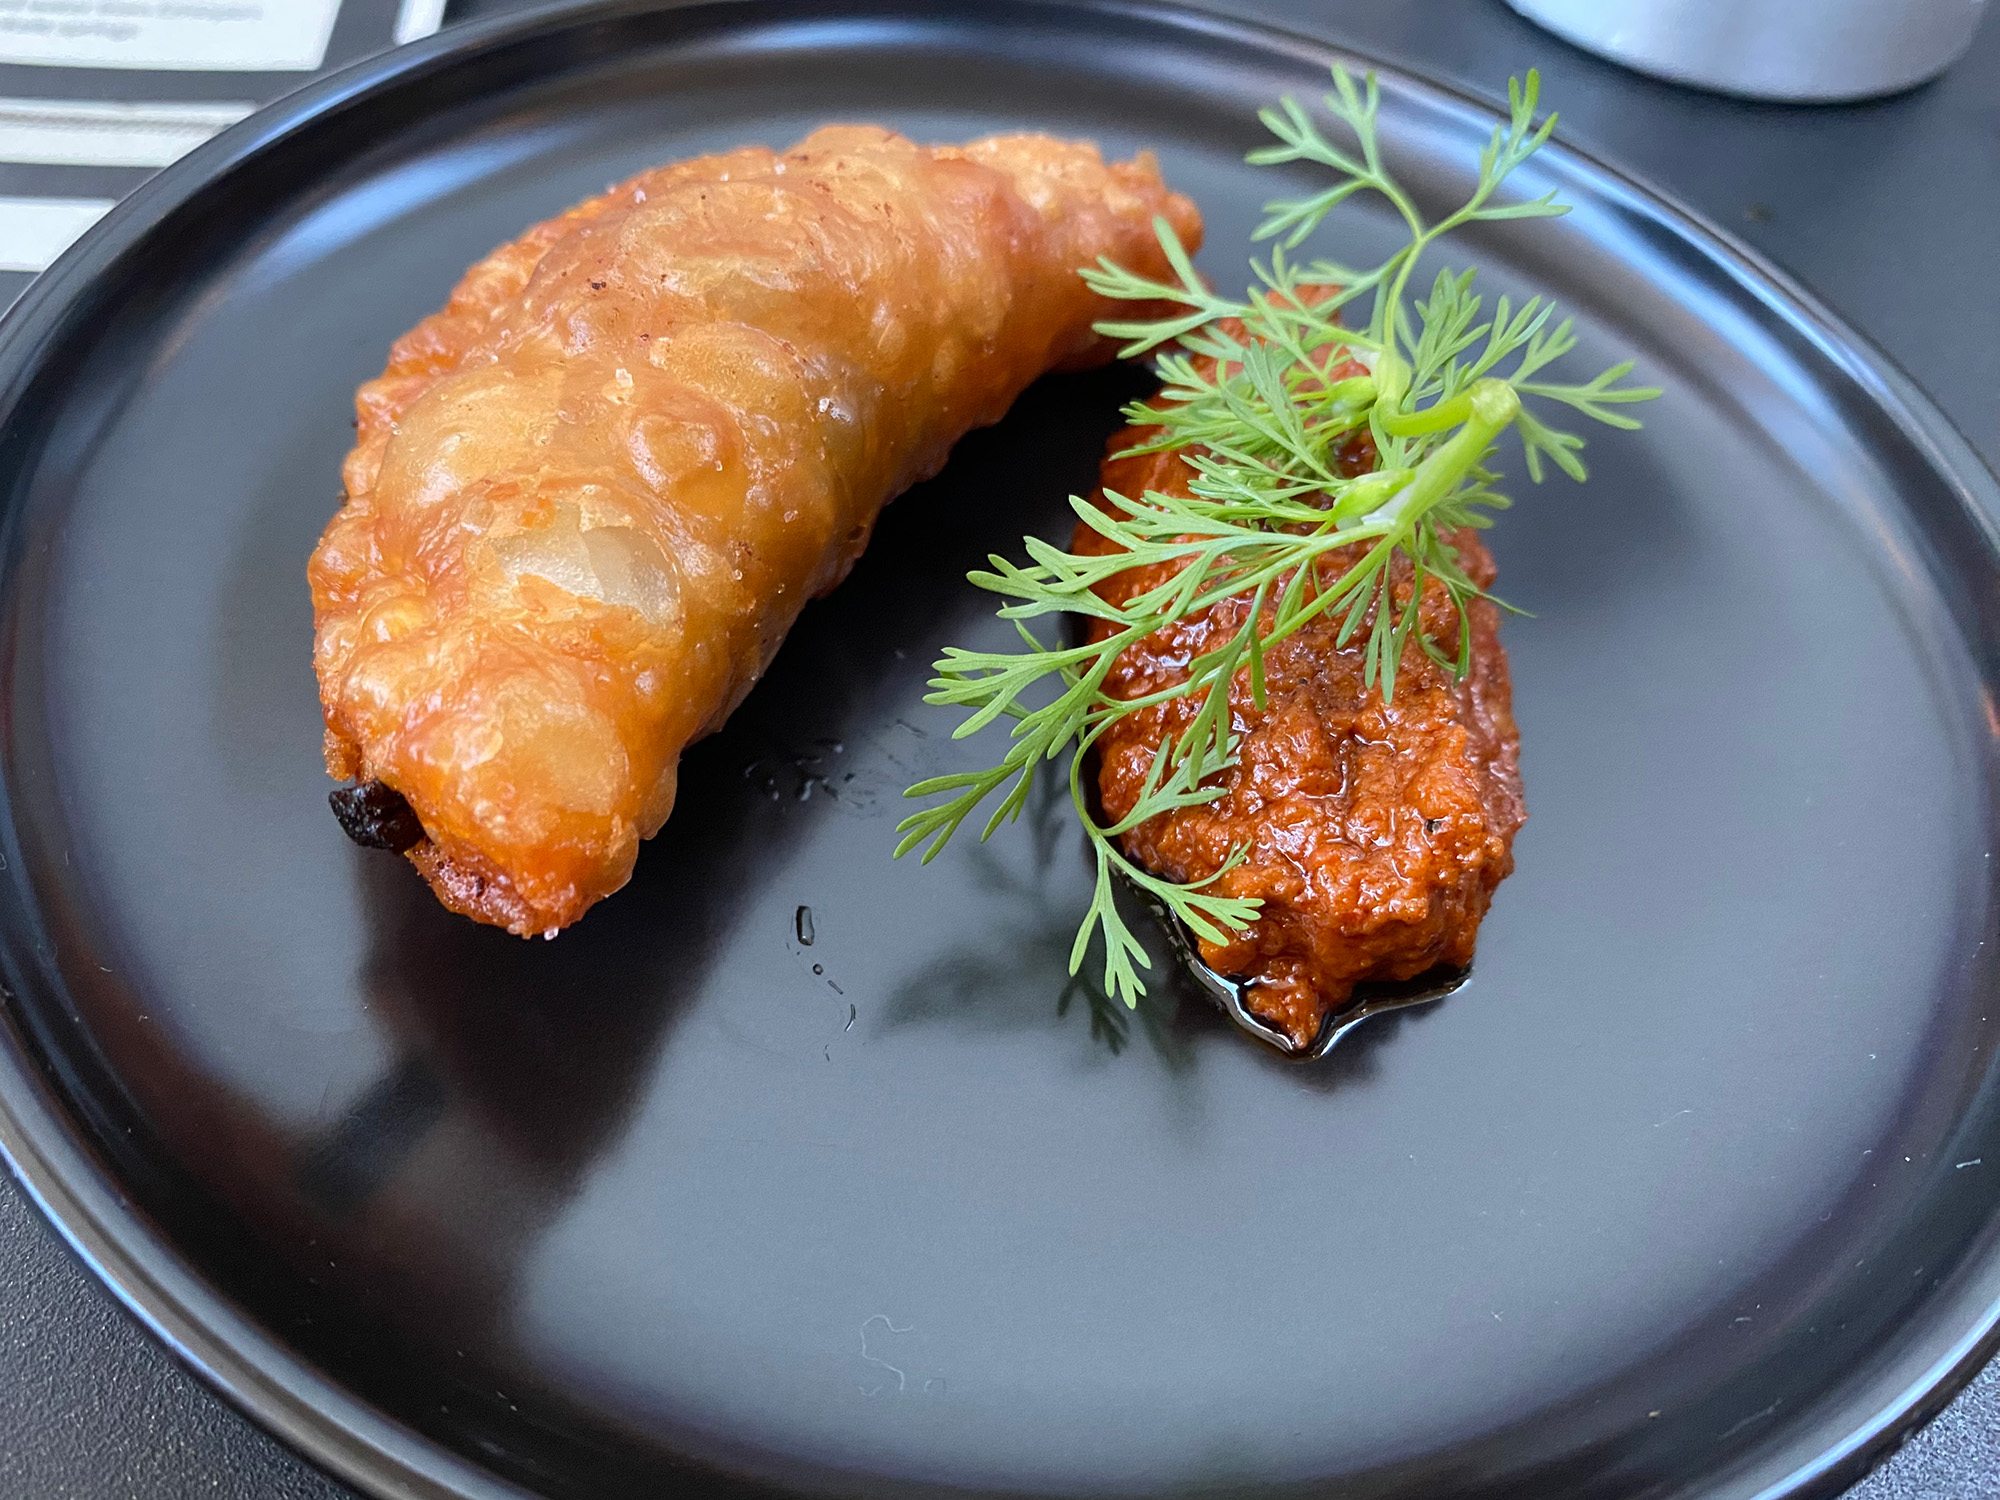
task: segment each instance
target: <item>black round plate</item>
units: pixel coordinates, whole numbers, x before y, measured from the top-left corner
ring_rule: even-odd
[[[351,847],[326,810],[303,563],[336,498],[352,389],[474,257],[642,164],[858,117],[949,140],[1022,125],[1152,149],[1209,215],[1208,268],[1235,282],[1274,174],[1243,169],[1259,104],[1324,86],[1324,48],[1211,18],[1117,5],[618,6],[469,33],[362,66],[258,116],[147,185],[40,282],[0,329],[2,1138],[19,1175],[124,1299],[244,1407],[357,1484],[391,1496],[1188,1494],[1553,1499],[1826,1494],[1942,1401],[1991,1340],[2000,1298],[2000,1088],[1995,1059],[1996,485],[1923,398],[1833,319],[1712,231],[1576,152],[1553,146],[1519,186],[1559,189],[1577,212],[1452,245],[1498,291],[1555,293],[1579,318],[1581,370],[1630,354],[1665,392],[1640,435],[1594,437],[1592,484],[1530,487],[1496,533],[1510,627],[1531,816],[1464,990],[1367,1026],[1312,1068],[1275,1059],[1170,977],[1129,1016],[1063,966],[1087,882],[1079,841],[1052,794],[1001,835],[922,868],[888,858],[904,784],[993,753],[920,699],[940,646],[998,637],[964,570],[1033,529],[1060,535],[1136,371],[1046,381],[888,515],[873,550],[840,592],[809,610],[753,699],[685,764],[680,806],[627,889],[555,943],[522,942],[447,915],[400,860]],[[1394,167],[1430,202],[1467,185],[1490,109],[1387,74],[1382,115]],[[1359,212],[1342,229],[1352,259],[1388,232]]]

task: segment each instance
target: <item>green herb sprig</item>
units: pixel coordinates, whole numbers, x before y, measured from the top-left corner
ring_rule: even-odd
[[[1553,197],[1499,203],[1500,185],[1549,138],[1556,117],[1535,124],[1539,77],[1509,83],[1510,118],[1486,143],[1473,193],[1454,211],[1430,223],[1384,168],[1377,133],[1379,90],[1372,74],[1360,86],[1338,65],[1324,105],[1355,143],[1337,146],[1292,98],[1259,115],[1278,142],[1249,154],[1251,164],[1319,163],[1335,175],[1324,192],[1270,203],[1254,237],[1273,246],[1240,301],[1211,292],[1165,218],[1154,225],[1175,280],[1143,278],[1105,259],[1080,274],[1102,296],[1179,309],[1155,320],[1098,324],[1131,357],[1156,352],[1160,402],[1127,407],[1128,421],[1159,432],[1126,452],[1181,450],[1194,471],[1189,493],[1070,499],[1077,518],[1113,544],[1110,554],[1081,556],[1028,536],[1026,565],[995,555],[968,580],[1009,600],[997,613],[1015,624],[1022,651],[945,650],[925,702],[968,708],[958,739],[1009,718],[1012,738],[997,765],[920,781],[907,797],[949,796],[902,820],[897,856],[922,846],[925,863],[941,852],[974,811],[1005,788],[979,833],[982,841],[1022,811],[1037,765],[1069,753],[1069,792],[1096,858],[1095,889],[1069,958],[1076,974],[1094,932],[1103,933],[1105,990],[1134,1006],[1150,959],[1113,899],[1118,873],[1208,942],[1248,929],[1261,903],[1215,893],[1213,883],[1247,855],[1241,848],[1209,879],[1183,884],[1161,878],[1126,857],[1117,840],[1155,816],[1219,799],[1237,752],[1228,707],[1231,683],[1246,672],[1253,703],[1264,708],[1264,653],[1322,615],[1338,619],[1341,646],[1365,630],[1365,683],[1392,699],[1398,666],[1411,644],[1460,676],[1470,667],[1469,605],[1486,594],[1467,576],[1446,536],[1508,506],[1488,462],[1505,430],[1519,434],[1531,480],[1541,482],[1545,460],[1580,482],[1582,438],[1533,416],[1523,397],[1561,405],[1616,429],[1640,425],[1618,408],[1659,394],[1622,383],[1633,367],[1623,362],[1583,385],[1548,382],[1541,372],[1575,345],[1571,325],[1538,296],[1517,307],[1503,295],[1483,322],[1472,271],[1440,271],[1422,300],[1407,292],[1419,258],[1443,236],[1472,223],[1559,216],[1568,210]],[[1132,811],[1108,825],[1098,822],[1081,781],[1091,747],[1119,718],[1176,697],[1201,700],[1184,730],[1160,744]],[[1166,626],[1241,596],[1251,605],[1233,636],[1190,662],[1184,680],[1141,697],[1114,698],[1103,685],[1122,651]],[[1368,192],[1383,198],[1407,226],[1407,242],[1372,269],[1292,256],[1340,203]],[[1426,579],[1446,589],[1461,625],[1453,652],[1419,627]],[[1069,612],[1107,623],[1104,639],[1073,645],[1045,642],[1027,622]],[[1114,605],[1095,591],[1113,575],[1167,563],[1165,581]],[[1341,459],[1363,429],[1373,438],[1376,466],[1356,475]],[[1320,561],[1358,543],[1367,548],[1329,582]],[[1397,608],[1393,562],[1405,557],[1413,586]],[[1340,314],[1366,298],[1370,316],[1359,328],[1342,326]],[[1351,361],[1367,374],[1328,378]]]

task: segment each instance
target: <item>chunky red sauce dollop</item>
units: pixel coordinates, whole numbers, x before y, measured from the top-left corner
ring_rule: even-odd
[[[1480,599],[1470,606],[1471,668],[1460,681],[1412,642],[1399,667],[1392,704],[1363,683],[1365,626],[1340,647],[1338,620],[1325,616],[1266,652],[1266,707],[1254,707],[1246,669],[1232,684],[1230,704],[1240,762],[1215,780],[1227,794],[1206,805],[1161,815],[1123,837],[1125,853],[1156,873],[1181,882],[1211,877],[1240,845],[1248,857],[1216,882],[1217,892],[1264,902],[1254,925],[1230,943],[1200,943],[1202,959],[1218,972],[1246,982],[1246,1006],[1303,1048],[1362,981],[1410,979],[1437,965],[1467,965],[1493,893],[1512,868],[1511,842],[1525,817],[1508,672],[1495,605]],[[1162,630],[1122,652],[1105,686],[1114,697],[1138,697],[1185,679],[1188,661],[1240,630],[1250,600],[1239,597]],[[1157,748],[1192,719],[1199,701],[1180,698],[1127,715],[1100,740],[1099,785],[1106,814],[1115,820],[1133,808]],[[1150,490],[1184,494],[1193,471],[1177,451],[1106,460],[1101,486],[1129,497]],[[1420,608],[1423,629],[1449,653],[1459,640],[1460,619],[1443,586],[1428,579]],[[1465,530],[1450,539],[1467,574],[1484,589],[1492,584],[1495,565],[1476,532]],[[1115,574],[1099,591],[1115,603],[1157,585],[1173,569],[1160,565]],[[1102,553],[1112,544],[1080,523],[1072,550]],[[1337,578],[1359,547],[1324,562],[1326,580]],[[1409,599],[1411,569],[1399,557],[1398,607]],[[1112,440],[1114,453],[1151,434],[1128,429]],[[1093,622],[1094,639],[1111,634],[1108,622]]]

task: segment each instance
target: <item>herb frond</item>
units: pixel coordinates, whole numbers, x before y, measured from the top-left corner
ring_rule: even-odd
[[[1200,882],[1169,881],[1128,858],[1118,840],[1151,819],[1222,798],[1237,757],[1229,695],[1239,681],[1261,710],[1267,652],[1317,619],[1333,621],[1338,644],[1362,643],[1365,684],[1392,700],[1399,669],[1412,651],[1462,676],[1471,666],[1471,604],[1488,596],[1464,571],[1450,537],[1510,505],[1489,465],[1503,433],[1518,434],[1530,480],[1541,483],[1545,462],[1582,481],[1581,438],[1528,410],[1529,399],[1625,430],[1640,425],[1620,408],[1659,394],[1627,383],[1629,361],[1578,385],[1543,376],[1577,341],[1546,300],[1497,298],[1488,314],[1471,270],[1440,270],[1422,297],[1409,290],[1420,259],[1442,238],[1473,223],[1552,217],[1568,212],[1553,195],[1505,202],[1502,184],[1549,139],[1556,116],[1537,121],[1538,75],[1509,82],[1509,117],[1487,140],[1470,194],[1442,218],[1429,220],[1389,172],[1378,132],[1379,86],[1336,67],[1324,105],[1341,139],[1292,98],[1259,114],[1276,143],[1249,153],[1252,165],[1316,164],[1333,174],[1325,189],[1268,203],[1253,238],[1270,246],[1241,299],[1214,292],[1165,218],[1154,224],[1171,279],[1142,276],[1105,259],[1080,274],[1104,298],[1147,305],[1147,316],[1096,325],[1128,357],[1151,354],[1162,385],[1156,399],[1127,407],[1135,453],[1178,450],[1192,470],[1187,492],[1070,500],[1079,521],[1110,544],[1104,553],[1079,554],[1027,537],[1026,565],[995,555],[969,581],[1000,596],[1021,641],[1019,651],[945,650],[925,701],[968,710],[956,738],[1008,721],[1009,744],[995,766],[921,781],[905,795],[938,800],[902,820],[897,856],[921,847],[927,863],[997,794],[979,835],[983,841],[1022,811],[1038,764],[1068,756],[1069,793],[1095,859],[1093,895],[1070,956],[1073,975],[1100,936],[1105,991],[1134,1006],[1151,959],[1116,907],[1116,877],[1129,881],[1205,941],[1220,943],[1254,923],[1260,903],[1216,889],[1246,849]],[[1175,698],[1196,705],[1182,729],[1160,743],[1132,806],[1106,823],[1083,782],[1094,746],[1119,719]],[[1170,685],[1143,696],[1117,697],[1105,685],[1120,654],[1156,631],[1237,600],[1242,618]],[[1372,268],[1295,256],[1340,205],[1371,194],[1405,225],[1406,241]],[[1429,580],[1455,607],[1458,631],[1442,643],[1423,629],[1420,606]],[[1091,640],[1049,644],[1026,622],[1070,613],[1096,621]],[[1164,580],[1114,603],[1099,589],[1130,569]]]

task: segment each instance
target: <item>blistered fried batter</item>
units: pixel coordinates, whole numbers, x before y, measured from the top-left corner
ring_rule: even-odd
[[[1164,214],[1191,245],[1201,232],[1194,206],[1166,190],[1150,157],[1107,165],[1092,146],[1024,135],[926,150],[880,128],[822,129],[787,153],[752,148],[649,171],[533,229],[470,269],[445,308],[397,341],[385,372],[358,391],[359,438],[344,467],[346,498],[310,562],[328,771],[400,792],[422,827],[407,853],[448,907],[521,934],[554,933],[627,881],[640,845],[670,814],[683,747],[719,725],[757,680],[804,604],[847,574],[886,501],[939,469],[961,434],[994,421],[1037,375],[1110,357],[1089,325],[1111,311],[1075,274],[1103,254],[1151,276],[1167,273],[1151,221]]]

